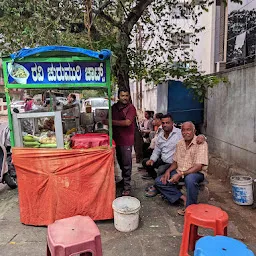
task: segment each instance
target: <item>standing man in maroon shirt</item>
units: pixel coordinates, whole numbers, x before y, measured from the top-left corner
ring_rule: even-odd
[[[118,97],[119,101],[112,106],[112,116],[113,134],[113,138],[116,144],[116,153],[118,162],[122,171],[122,176],[124,184],[122,195],[126,196],[130,195],[131,185],[130,186],[132,167],[132,147],[134,143],[134,136],[135,122],[136,110],[134,106],[130,102],[130,92],[124,89],[120,89],[118,93]]]

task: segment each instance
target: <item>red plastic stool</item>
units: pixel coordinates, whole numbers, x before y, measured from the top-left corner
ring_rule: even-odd
[[[195,244],[198,239],[202,237],[198,235],[198,227],[210,228],[214,230],[214,235],[227,235],[228,215],[226,212],[217,207],[211,205],[205,204],[194,204],[186,207],[185,219],[183,231],[182,243],[181,246],[179,256],[189,256],[188,250],[193,251],[195,248]]]
[[[88,252],[92,253],[93,256],[102,256],[101,236],[99,230],[97,226],[91,218],[87,216],[82,216],[78,215],[73,217],[58,220],[48,226],[47,243],[47,256],[66,256]]]

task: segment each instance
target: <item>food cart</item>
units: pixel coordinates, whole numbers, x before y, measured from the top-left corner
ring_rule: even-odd
[[[96,220],[113,219],[112,202],[115,198],[114,159],[114,150],[112,146],[111,86],[110,75],[110,50],[104,50],[97,52],[80,48],[61,46],[46,46],[29,49],[23,49],[18,52],[3,58],[3,70],[9,122],[13,159],[17,174],[20,211],[20,218],[22,223],[32,225],[47,225],[59,219],[77,215],[87,215]],[[41,111],[14,114],[10,107],[11,102],[9,89],[73,89],[77,90],[86,88],[104,88],[108,91],[109,110],[108,114],[109,120],[109,128],[108,145],[88,148],[81,148],[68,150],[64,149],[62,118],[61,111]],[[50,118],[54,120],[55,145],[48,148],[39,140],[29,144],[24,138],[35,138],[34,134],[24,135],[22,128],[22,120],[31,119],[33,124],[39,118]],[[38,128],[35,124],[32,132],[36,132]],[[35,145],[32,147],[25,147],[28,145]]]

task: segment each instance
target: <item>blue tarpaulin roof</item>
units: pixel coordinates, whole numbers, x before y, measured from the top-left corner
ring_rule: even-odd
[[[21,59],[32,56],[42,56],[40,57],[49,56],[47,57],[51,56],[53,57],[57,55],[58,56],[64,56],[67,54],[69,57],[70,55],[77,56],[85,56],[95,58],[101,60],[109,59],[111,55],[111,51],[107,49],[104,49],[99,52],[81,48],[76,47],[62,46],[40,46],[42,47],[30,48],[26,48],[22,49],[19,51],[10,55],[10,56],[14,61],[20,59]]]

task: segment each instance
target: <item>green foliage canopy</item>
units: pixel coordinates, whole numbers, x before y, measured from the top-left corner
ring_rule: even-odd
[[[119,86],[129,88],[129,78],[144,79],[158,83],[164,80],[172,78],[183,79],[185,84],[194,91],[199,100],[203,100],[208,87],[211,87],[223,80],[214,76],[207,76],[198,70],[196,61],[192,57],[192,51],[183,48],[185,33],[184,28],[179,26],[177,22],[170,22],[176,19],[181,18],[189,21],[190,43],[198,44],[197,34],[205,28],[198,26],[198,19],[212,4],[211,0],[194,0],[182,4],[177,0],[130,0],[126,1],[120,0],[68,0],[3,0],[0,4],[0,50],[2,55],[11,53],[25,47],[35,47],[41,45],[68,45],[99,50],[103,48],[108,48],[112,50],[113,54],[112,64],[114,77]]]

